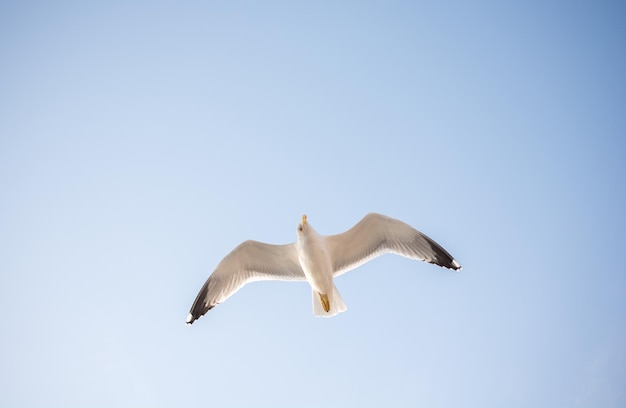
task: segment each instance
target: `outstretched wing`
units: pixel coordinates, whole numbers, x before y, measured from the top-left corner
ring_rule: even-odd
[[[279,245],[274,245],[248,240],[239,245],[221,261],[202,287],[193,304],[186,320],[186,324],[191,324],[216,305],[226,300],[247,283],[260,280],[306,280],[305,275],[299,263],[295,244]]]
[[[393,253],[413,259],[421,260],[454,270],[460,270],[461,266],[448,252],[433,240],[404,222],[380,214],[370,213],[349,230],[343,233],[327,237],[327,245],[333,264],[334,276],[338,276],[363,264],[374,258],[386,253]]]

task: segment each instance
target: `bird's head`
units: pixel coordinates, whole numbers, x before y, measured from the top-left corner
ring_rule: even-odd
[[[299,224],[297,229],[298,235],[303,234],[308,228],[307,220],[307,216],[306,215],[302,215],[302,219],[300,224]]]

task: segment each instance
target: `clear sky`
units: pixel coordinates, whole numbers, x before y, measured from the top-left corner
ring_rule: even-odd
[[[626,267],[623,260],[626,198],[626,8],[623,2],[592,1],[444,2],[352,1],[4,2],[0,11],[0,406],[13,407],[392,407],[626,407]],[[335,281],[349,311],[331,319],[314,318],[307,283],[261,282],[249,285],[188,328],[183,322],[199,289],[221,258],[246,238],[277,244],[293,242],[302,213],[322,235],[343,232],[372,210],[403,220],[437,240],[464,266],[461,274],[388,254]]]

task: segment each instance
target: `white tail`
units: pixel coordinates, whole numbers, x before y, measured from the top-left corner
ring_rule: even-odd
[[[336,315],[339,313],[344,312],[347,308],[334,284],[333,283],[332,293],[328,294],[328,296],[330,307],[329,311],[327,313],[324,309],[321,302],[320,297],[314,289],[312,292],[312,298],[314,315],[318,317],[331,317]]]

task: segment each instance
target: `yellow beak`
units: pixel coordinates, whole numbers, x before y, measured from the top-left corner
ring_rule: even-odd
[[[307,216],[305,215],[303,215],[302,218],[302,224],[305,225],[306,225],[307,220]]]

